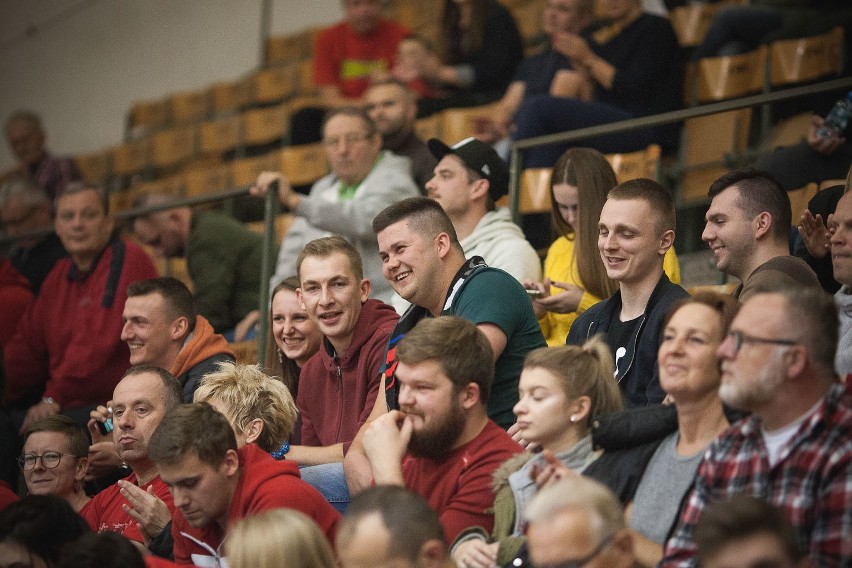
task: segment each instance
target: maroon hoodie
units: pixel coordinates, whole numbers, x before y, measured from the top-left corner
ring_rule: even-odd
[[[302,419],[302,444],[309,446],[329,446],[343,442],[345,451],[371,413],[380,385],[380,372],[388,339],[398,320],[399,316],[392,307],[378,300],[369,299],[363,305],[357,322],[352,342],[345,355],[338,357],[333,355],[333,348],[325,337],[320,351],[307,361],[301,370],[297,403]]]

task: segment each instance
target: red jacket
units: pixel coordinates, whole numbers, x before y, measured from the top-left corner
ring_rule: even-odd
[[[173,515],[172,533],[174,540],[174,561],[179,564],[190,564],[209,565],[213,558],[217,563],[221,557],[220,548],[225,536],[237,521],[264,511],[279,508],[290,508],[300,511],[315,521],[332,545],[340,515],[322,496],[318,491],[300,479],[298,467],[294,462],[278,461],[252,443],[238,450],[240,461],[239,479],[232,498],[227,520],[228,526],[224,529],[216,523],[197,528],[191,526],[180,511],[176,510]]]
[[[296,404],[302,420],[301,443],[307,446],[328,446],[343,442],[345,451],[371,412],[381,382],[380,373],[388,340],[399,318],[392,307],[378,300],[369,299],[362,306],[351,344],[343,357],[332,357],[333,348],[325,338],[319,352],[306,362],[301,371]]]
[[[0,311],[4,315],[0,319],[0,346],[5,345],[14,334],[19,320],[33,297],[28,280],[15,269],[9,260],[0,257]]]
[[[115,239],[104,251],[91,272],[81,275],[69,258],[58,261],[43,283],[38,297],[29,306],[20,321],[15,335],[4,348],[4,357],[7,379],[7,401],[12,402],[35,396],[50,396],[63,408],[72,408],[104,403],[111,398],[114,387],[128,366],[129,349],[120,337],[123,324],[122,315],[126,298],[126,287],[132,282],[157,276],[156,269],[144,251],[135,244]],[[123,242],[124,257],[113,295],[105,294],[115,250]]]

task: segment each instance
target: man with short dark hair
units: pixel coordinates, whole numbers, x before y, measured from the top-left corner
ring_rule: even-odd
[[[717,349],[722,371],[719,395],[728,406],[751,412],[750,416],[734,424],[710,445],[699,467],[693,487],[681,511],[680,520],[666,545],[662,568],[696,566],[695,529],[709,505],[742,494],[759,496],[780,507],[795,529],[799,545],[817,566],[843,566],[852,558],[852,545],[848,529],[852,524],[852,406],[850,384],[839,383],[833,369],[838,335],[838,318],[832,298],[818,287],[798,287],[758,293],[745,302],[731,324],[729,334]]]
[[[152,213],[135,219],[132,228],[137,237],[164,258],[185,257],[188,271],[194,287],[194,297],[198,312],[208,320],[215,331],[233,339],[233,329],[248,313],[257,308],[263,250],[263,238],[236,220],[218,212],[193,210],[186,205]],[[141,195],[134,201],[134,207],[168,204],[174,200],[169,196],[150,193]]]
[[[302,477],[317,488],[341,512],[345,509],[349,496],[342,469],[344,453],[370,414],[379,390],[385,347],[399,317],[392,307],[370,297],[371,282],[364,278],[361,259],[356,249],[342,237],[332,236],[308,242],[297,260],[300,287],[296,292],[299,302],[324,336],[318,353],[306,362],[301,370],[297,400],[301,421],[301,444],[290,448],[289,458],[304,466],[316,466],[302,469]]]
[[[742,495],[737,495],[726,501],[719,501],[709,506],[696,527],[695,534],[698,558],[704,568],[750,568],[758,566],[778,568],[806,568],[813,566],[800,548],[794,529],[778,507],[774,506],[759,498]]]
[[[172,535],[174,539],[174,559],[178,564],[221,565],[221,546],[233,524],[245,517],[273,508],[292,508],[309,516],[332,543],[340,516],[319,493],[299,478],[298,467],[293,461],[277,461],[254,444],[248,444],[238,449],[234,432],[226,417],[206,403],[183,404],[165,416],[151,438],[150,455],[174,499],[175,508]]]
[[[791,286],[820,286],[814,271],[801,259],[790,255],[789,246],[792,213],[788,195],[776,180],[766,173],[751,169],[740,169],[725,174],[712,183],[708,193],[712,201],[706,215],[706,225],[701,237],[709,246],[714,255],[717,269],[739,279],[740,283],[733,295],[743,302],[754,294],[780,284]]]
[[[427,147],[425,142],[419,138],[414,128],[417,111],[416,96],[405,83],[397,79],[390,78],[373,83],[364,93],[363,98],[365,110],[376,126],[382,137],[382,149],[390,151],[397,155],[406,157],[410,160],[412,177],[422,192],[426,191],[426,183],[432,177],[434,168],[437,162]]]
[[[95,443],[112,438],[119,458],[133,470],[129,476],[97,494],[79,513],[93,530],[117,532],[131,540],[148,546],[153,540],[159,539],[170,522],[174,507],[170,495],[149,455],[151,437],[164,415],[181,403],[181,388],[175,378],[165,370],[151,365],[138,365],[130,368],[115,388],[111,401],[113,432],[109,437],[100,433],[94,425],[106,417],[95,411],[88,426]],[[171,552],[167,543],[164,554]]]
[[[216,333],[205,317],[196,313],[193,295],[182,282],[172,277],[161,277],[132,282],[127,289],[127,298],[122,316],[124,323],[120,337],[130,348],[130,365],[152,364],[167,370],[177,378],[182,386],[184,402],[191,402],[196,388],[204,375],[216,370],[219,362],[234,362],[235,358],[223,336]]]
[[[614,295],[588,309],[573,322],[566,343],[578,345],[602,332],[615,357],[616,377],[629,408],[658,404],[664,399],[665,393],[660,386],[657,358],[664,318],[675,301],[688,295],[684,289],[669,280],[663,269],[663,259],[674,241],[675,213],[673,202],[667,190],[653,180],[639,178],[619,184],[610,191],[600,214],[598,246],[608,277],[619,283],[619,289]]]
[[[6,178],[0,186],[0,226],[5,236],[14,237],[53,227],[52,206],[45,192],[23,175],[16,174]],[[8,256],[14,268],[28,280],[34,294],[38,295],[41,285],[54,265],[61,259],[68,256],[54,230],[47,235],[39,238],[16,240],[12,245]]]
[[[54,200],[65,185],[82,178],[76,163],[71,158],[57,158],[48,153],[45,148],[45,134],[39,116],[30,110],[18,110],[8,117],[5,124],[5,132],[7,143],[18,161],[18,171],[44,190],[50,201]]]
[[[113,220],[108,211],[106,200],[96,187],[78,183],[66,185],[56,199],[55,229],[70,257],[56,264],[45,280],[40,294],[19,321],[17,332],[4,349],[7,404],[23,415],[16,418],[22,429],[37,419],[62,411],[82,425],[87,421],[90,409],[108,399],[127,366],[128,349],[120,339],[121,315],[129,282],[156,276],[156,270],[147,255],[135,244],[113,236]]]
[[[486,407],[494,374],[492,349],[488,339],[476,325],[459,317],[443,316],[421,320],[395,347],[397,362],[393,377],[399,388],[399,410],[392,410],[373,421],[364,432],[363,443],[376,485],[403,485],[423,496],[438,514],[448,540],[452,541],[467,527],[480,526],[490,533],[494,523],[491,478],[496,468],[522,449],[487,416]]]
[[[354,498],[342,520],[337,535],[337,551],[342,568],[368,568],[388,562],[396,562],[402,568],[455,568],[448,554],[444,531],[436,513],[421,496],[403,487],[384,485],[365,490]]]
[[[355,247],[364,262],[365,276],[372,284],[373,297],[389,304],[393,292],[383,278],[375,239],[370,229],[370,221],[385,207],[407,197],[419,195],[419,191],[411,177],[408,159],[381,150],[382,140],[374,124],[362,109],[354,107],[344,107],[329,111],[323,127],[323,143],[332,172],[316,182],[307,196],[295,192],[283,175],[277,172],[264,172],[259,175],[253,190],[256,195],[265,195],[273,183],[277,183],[279,200],[283,206],[297,216],[297,220],[284,239],[273,279],[275,283],[296,272],[295,260],[307,241],[333,233],[344,237]]]

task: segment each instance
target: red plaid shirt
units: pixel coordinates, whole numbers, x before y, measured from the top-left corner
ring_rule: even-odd
[[[678,526],[666,544],[661,568],[696,566],[693,531],[704,509],[709,503],[742,494],[763,498],[781,508],[796,529],[801,547],[819,567],[852,566],[852,380],[845,387],[840,383],[832,385],[815,413],[802,423],[796,434],[781,451],[780,460],[774,467],[770,466],[758,418],[750,417],[736,423],[709,447],[699,468],[692,491],[681,514]]]

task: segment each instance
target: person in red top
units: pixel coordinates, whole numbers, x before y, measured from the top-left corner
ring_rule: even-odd
[[[43,283],[39,295],[22,316],[15,334],[3,350],[6,375],[6,402],[17,413],[13,417],[21,433],[31,422],[62,411],[84,426],[91,408],[109,398],[114,387],[127,367],[128,347],[120,340],[121,314],[125,302],[127,285],[134,281],[156,276],[156,270],[150,259],[140,247],[113,236],[114,225],[105,197],[95,186],[73,183],[62,188],[55,202],[56,214],[55,229],[70,258],[58,261]]]
[[[400,384],[399,399],[400,410],[393,410],[378,418],[365,429],[363,442],[376,484],[403,485],[423,496],[438,513],[448,541],[454,540],[461,531],[473,525],[492,529],[494,496],[491,487],[492,474],[503,461],[522,451],[521,447],[503,430],[487,417],[486,404],[494,371],[492,349],[485,335],[472,322],[453,316],[423,319],[398,344],[396,352],[398,364],[394,375]]]
[[[369,299],[371,288],[370,280],[364,278],[361,258],[357,250],[340,235],[313,240],[304,247],[297,260],[301,286],[297,291],[297,298],[324,336],[319,352],[306,362],[301,372],[297,404],[302,419],[301,445],[291,447],[288,457],[303,466],[316,466],[302,470],[302,477],[321,492],[338,510],[343,511],[349,497],[342,466],[344,453],[371,412],[379,389],[385,346],[399,317],[392,307],[378,300]]]
[[[221,546],[232,526],[241,519],[269,509],[290,508],[298,510],[310,517],[332,543],[340,516],[319,493],[300,479],[297,464],[287,461],[279,462],[252,443],[238,449],[234,432],[226,417],[206,403],[183,404],[166,416],[152,437],[149,452],[163,480],[170,488],[176,509],[172,528],[174,560],[179,564],[194,564],[202,566],[218,566],[222,559]]]
[[[33,296],[29,281],[17,271],[8,259],[0,258],[0,304],[3,308],[4,316],[0,321],[0,347],[6,344],[14,334],[18,321],[22,316]]]
[[[158,554],[167,555],[169,551],[161,549],[159,544],[164,536],[174,508],[167,486],[163,483],[149,454],[152,435],[168,411],[178,406],[182,400],[180,386],[175,377],[166,371],[151,365],[138,365],[130,368],[115,388],[111,401],[113,426],[112,437],[119,456],[134,471],[129,476],[100,492],[79,513],[95,532],[109,531],[119,533],[129,539],[151,547]],[[107,438],[96,429],[94,416],[88,427],[95,443]]]

